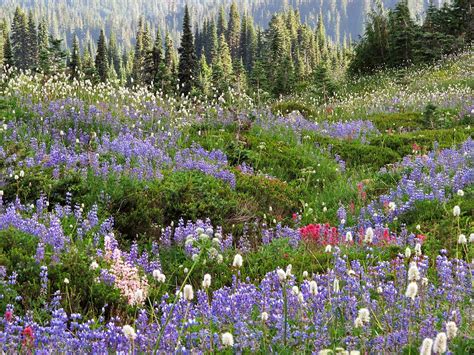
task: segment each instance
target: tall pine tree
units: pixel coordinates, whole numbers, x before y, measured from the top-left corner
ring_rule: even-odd
[[[181,45],[179,49],[180,58],[179,63],[178,76],[180,83],[180,92],[185,95],[189,94],[194,84],[197,66],[196,54],[194,46],[193,35],[191,27],[191,20],[188,7],[186,4],[183,22],[183,31],[181,39]]]
[[[100,81],[104,82],[107,81],[108,75],[108,53],[105,34],[104,30],[102,29],[98,40],[96,57],[95,62],[96,71],[98,75]]]

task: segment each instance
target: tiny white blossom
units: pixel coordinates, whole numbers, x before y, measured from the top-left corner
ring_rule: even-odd
[[[464,191],[462,189],[458,189],[460,190],[457,190],[457,195],[461,197],[465,196],[464,195]]]
[[[136,339],[137,335],[135,332],[134,328],[129,325],[125,325],[122,327],[122,331],[127,339],[132,340],[132,341]]]
[[[442,354],[446,352],[447,350],[447,338],[446,333],[442,332],[438,333],[435,339],[433,347],[433,351],[437,354]]]
[[[452,339],[456,337],[457,335],[458,328],[455,322],[453,321],[449,321],[446,325],[446,331],[447,337],[448,339]]]
[[[457,204],[455,207],[454,205],[453,212],[453,216],[455,217],[459,217],[461,213],[460,207]]]
[[[374,235],[374,232],[372,228],[370,227],[369,226],[366,230],[364,240],[364,242],[368,243],[372,243]]]
[[[312,280],[309,285],[310,287],[310,293],[313,295],[317,295],[318,293],[318,287],[316,281]]]
[[[433,340],[430,338],[425,338],[422,343],[422,346],[420,350],[420,355],[431,355],[432,351],[433,344]]]
[[[414,300],[417,295],[418,291],[418,286],[416,282],[413,281],[408,284],[405,296]]]
[[[233,347],[234,343],[233,335],[231,333],[227,332],[222,334],[222,344],[226,347]]]
[[[353,236],[351,232],[349,230],[346,234],[346,242],[352,242],[353,240]]]
[[[281,282],[285,281],[287,276],[286,272],[284,270],[280,269],[278,269],[277,272],[278,277]]]
[[[234,258],[232,266],[236,268],[240,268],[241,267],[243,263],[243,259],[241,255],[240,254],[236,254],[234,257]]]
[[[308,271],[303,271],[302,275],[304,277],[302,278],[307,278],[308,276]]]
[[[411,256],[411,251],[410,247],[407,247],[405,250],[405,256],[406,258],[410,258]]]
[[[211,284],[211,276],[210,274],[206,274],[205,273],[204,278],[202,282],[202,287],[205,289],[209,288]]]
[[[185,285],[183,290],[184,298],[189,301],[193,300],[194,296],[194,293],[192,285],[186,284],[188,285]]]
[[[332,251],[332,247],[329,243],[325,248],[325,252],[330,253]]]
[[[65,278],[64,281],[65,284],[69,284],[70,282],[68,278]]]
[[[461,233],[458,237],[458,244],[467,244],[467,240],[466,235],[462,234]]]
[[[261,313],[261,319],[264,323],[265,322],[267,321],[269,317],[268,313],[264,311],[264,312]]]

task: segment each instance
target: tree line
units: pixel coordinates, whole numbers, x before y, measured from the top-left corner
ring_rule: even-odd
[[[472,41],[472,10],[469,0],[456,0],[439,8],[431,5],[422,24],[418,24],[410,15],[407,0],[403,0],[392,10],[385,12],[381,0],[377,0],[374,8],[369,17],[364,35],[353,49],[347,41],[340,45],[332,42],[327,35],[322,14],[320,14],[316,27],[312,28],[301,21],[299,11],[291,9],[274,15],[265,30],[256,26],[252,17],[246,13],[240,14],[234,1],[227,12],[222,6],[216,17],[209,17],[200,25],[193,25],[189,9],[185,7],[180,45],[177,50],[170,33],[152,32],[150,25],[143,17],[139,19],[134,48],[130,50],[121,49],[113,32],[107,37],[104,29],[100,33],[94,51],[91,43],[80,46],[78,38],[74,36],[71,50],[65,50],[62,41],[49,33],[46,19],[36,23],[32,12],[27,13],[17,7],[10,31],[5,20],[0,23],[0,63],[23,70],[52,74],[66,71],[72,80],[111,81],[126,85],[143,85],[165,94],[217,96],[231,91],[255,93],[275,97],[311,88],[326,100],[335,92],[336,87],[332,78],[348,69],[350,73],[368,73],[383,67],[390,67],[434,60],[445,54],[460,50]]]
[[[380,0],[376,0],[376,5],[369,16],[363,36],[355,47],[354,56],[349,67],[350,72],[356,74],[369,73],[382,68],[398,67],[413,64],[430,62],[438,59],[445,55],[458,52],[471,45],[474,33],[473,4],[472,0],[454,0],[450,3],[446,3],[438,9],[432,2],[426,11],[426,15],[422,23],[416,22],[410,15],[407,0],[402,0],[391,11],[385,11]]]

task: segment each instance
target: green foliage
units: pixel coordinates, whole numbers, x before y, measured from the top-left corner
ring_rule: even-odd
[[[279,101],[273,105],[271,109],[273,114],[279,114],[286,115],[292,112],[297,111],[301,113],[306,119],[311,119],[316,117],[316,113],[313,107],[312,107],[306,103],[301,102],[292,100],[287,100],[285,101]]]

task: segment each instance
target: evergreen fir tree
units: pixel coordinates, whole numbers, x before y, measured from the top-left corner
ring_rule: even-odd
[[[80,52],[79,43],[78,39],[76,35],[74,35],[72,45],[71,60],[70,58],[69,67],[70,71],[71,79],[77,79],[79,78],[79,74],[81,70],[81,59]]]
[[[3,65],[10,67],[13,67],[14,65],[13,51],[12,50],[10,37],[7,32],[5,38],[5,42],[3,50]]]
[[[96,70],[95,66],[94,61],[91,54],[91,48],[90,50],[91,45],[89,42],[88,45],[84,48],[82,60],[81,59],[82,65],[82,70],[84,74],[86,79],[93,81],[97,80],[96,79]]]
[[[194,84],[197,66],[196,57],[194,46],[193,35],[191,28],[191,21],[188,7],[186,4],[183,23],[183,31],[181,39],[181,45],[179,49],[180,58],[179,61],[178,77],[180,82],[180,92],[185,95],[189,94]]]
[[[133,67],[131,76],[132,76],[134,86],[135,85],[141,85],[143,81],[143,76],[142,78],[144,64],[143,51],[143,39],[144,27],[143,18],[140,17],[137,31],[135,47],[133,62]]]
[[[48,24],[44,18],[40,23],[38,29],[38,57],[39,55],[38,64],[38,70],[45,73],[49,71],[50,60],[49,55],[50,54],[49,49],[49,37]]]
[[[227,39],[231,55],[231,57],[234,62],[238,62],[240,58],[240,16],[235,1],[233,1],[230,8],[229,19],[227,34]]]
[[[96,71],[100,81],[104,82],[107,81],[109,68],[108,67],[108,53],[105,34],[102,28],[98,41],[97,48],[97,52],[95,62]]]
[[[224,8],[225,7],[221,6],[219,11],[217,23],[217,35],[219,39],[223,34],[226,35],[227,33],[227,26]]]
[[[413,52],[416,30],[417,32],[416,25],[411,18],[407,0],[401,0],[389,14],[389,36],[388,40],[389,44],[389,62],[391,66],[406,65],[412,62],[413,58]]]
[[[199,73],[197,83],[198,88],[201,94],[205,96],[210,96],[211,94],[211,89],[212,69],[208,66],[207,61],[205,56],[202,52],[201,57],[199,63]]]
[[[14,65],[19,69],[25,70],[29,68],[28,57],[29,59],[28,50],[28,27],[27,18],[25,14],[20,7],[17,7],[14,15],[11,32],[11,45],[13,56]]]
[[[49,42],[50,44],[49,49],[49,56],[48,54],[49,61],[49,65],[47,69],[46,74],[51,74],[63,72],[65,68],[66,64],[66,59],[67,57],[66,53],[62,47],[62,40],[54,38],[50,35]]]
[[[38,36],[36,24],[32,12],[29,12],[28,21],[28,39],[27,37],[28,68],[32,70],[36,70],[38,66]]]

